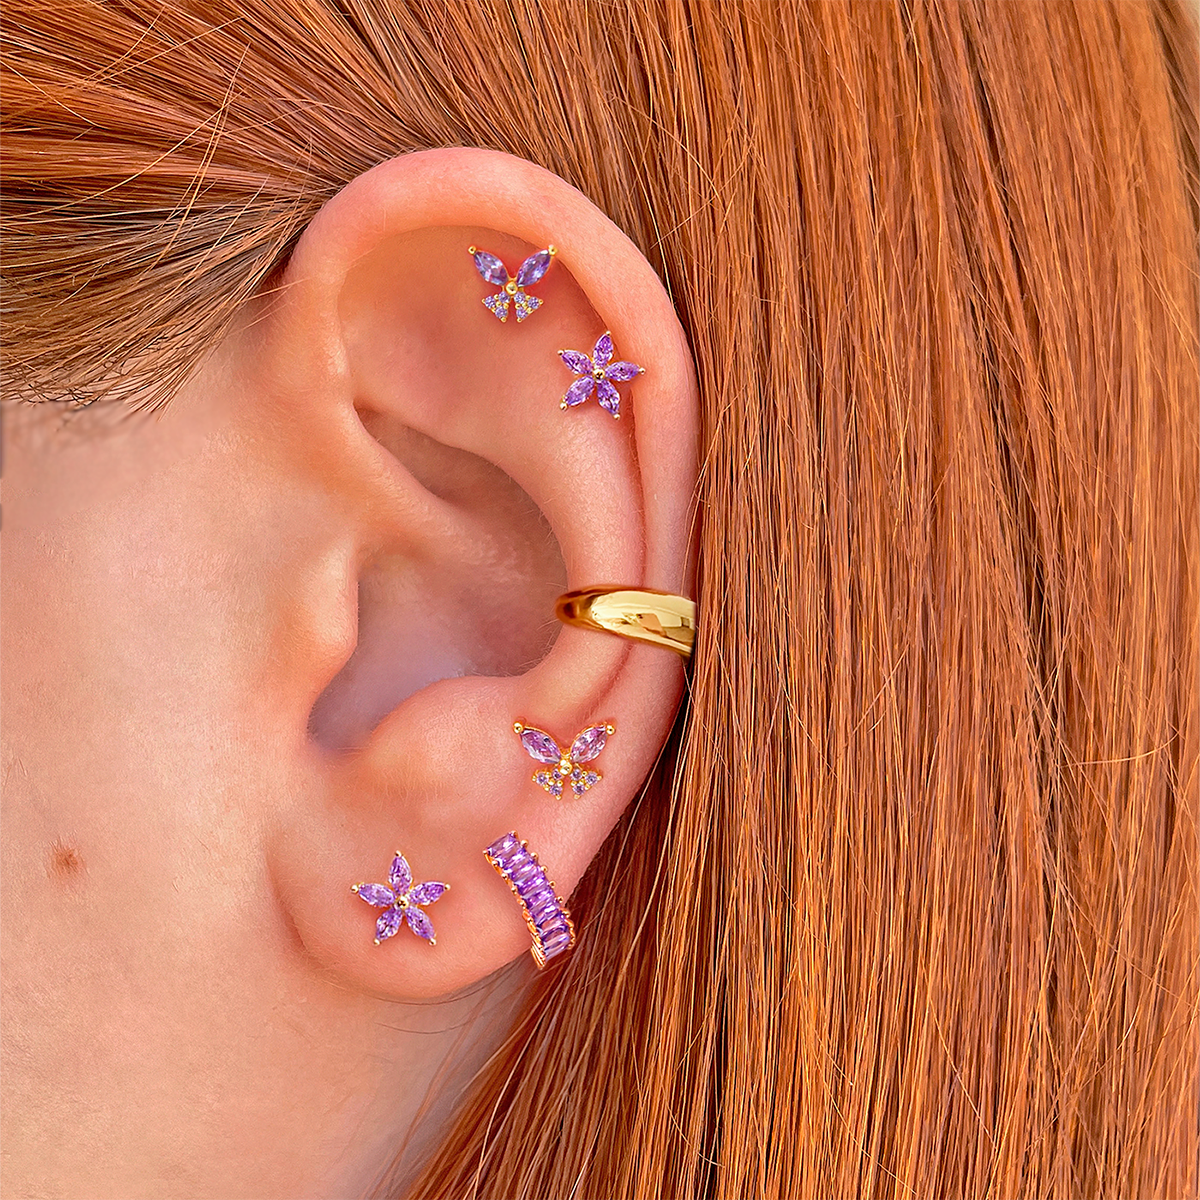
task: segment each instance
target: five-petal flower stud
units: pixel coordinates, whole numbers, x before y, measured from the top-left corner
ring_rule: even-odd
[[[432,945],[436,944],[434,929],[429,918],[420,906],[430,905],[450,889],[442,882],[427,882],[413,885],[411,869],[401,852],[397,851],[389,872],[389,884],[363,883],[352,885],[351,890],[371,906],[386,910],[377,918],[375,942],[376,946],[396,934],[405,920],[412,932]]]
[[[514,730],[529,756],[544,766],[535,772],[531,779],[556,799],[562,798],[564,788],[569,788],[578,798],[602,779],[602,775],[586,766],[602,752],[609,736],[615,732],[615,727],[610,721],[587,727],[577,735],[568,749],[561,748],[550,734],[540,729],[527,726],[518,721],[514,723]]]
[[[569,386],[560,403],[560,408],[565,409],[582,404],[595,390],[599,405],[616,419],[620,418],[621,398],[614,384],[628,381],[643,373],[645,369],[631,362],[622,361],[612,362],[614,347],[611,333],[606,331],[596,342],[591,358],[580,351],[562,350],[558,352],[565,365],[580,377]]]
[[[476,269],[485,281],[499,287],[500,291],[484,298],[482,302],[502,323],[507,321],[510,302],[514,309],[519,324],[544,303],[540,298],[527,294],[525,289],[540,281],[549,269],[557,252],[553,245],[536,252],[525,259],[515,276],[510,276],[503,262],[495,254],[470,246],[468,251],[473,257]]]

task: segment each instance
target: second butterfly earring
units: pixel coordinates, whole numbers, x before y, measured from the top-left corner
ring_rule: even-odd
[[[549,768],[536,771],[532,780],[555,798],[562,798],[564,789],[569,787],[574,795],[581,796],[603,778],[599,773],[584,767],[602,752],[609,736],[615,732],[615,726],[610,722],[593,725],[580,732],[567,750],[562,749],[550,734],[540,729],[527,726],[518,721],[514,725],[514,730],[530,757]]]

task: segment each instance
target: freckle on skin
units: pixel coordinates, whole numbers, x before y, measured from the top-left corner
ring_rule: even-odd
[[[82,856],[76,847],[58,839],[52,846],[49,854],[48,871],[51,878],[64,883],[79,878],[85,871],[85,864]]]

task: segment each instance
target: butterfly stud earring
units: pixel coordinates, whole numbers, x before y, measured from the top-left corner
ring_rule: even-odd
[[[596,342],[591,358],[580,351],[564,350],[557,352],[565,365],[577,375],[582,376],[569,386],[560,403],[562,410],[584,403],[595,390],[599,405],[616,419],[620,418],[620,396],[613,383],[628,381],[643,373],[645,368],[626,361],[611,362],[615,348],[611,333],[606,331]]]
[[[564,787],[569,786],[576,797],[581,796],[603,778],[597,771],[584,769],[585,765],[595,759],[604,748],[608,737],[616,731],[613,723],[602,723],[587,728],[577,735],[568,750],[561,749],[551,735],[540,729],[529,727],[518,721],[514,725],[514,730],[529,756],[549,769],[538,769],[532,777],[533,781],[555,798],[562,798]]]
[[[510,276],[503,262],[495,254],[470,246],[468,251],[473,257],[476,269],[484,280],[501,288],[499,292],[483,298],[482,302],[502,323],[507,321],[509,305],[513,305],[518,323],[533,313],[543,302],[540,298],[527,294],[524,289],[540,281],[548,271],[557,252],[554,246],[538,251],[524,260],[515,277]]]
[[[432,881],[413,885],[412,872],[404,856],[398,850],[389,871],[389,884],[363,883],[352,885],[351,890],[369,905],[386,910],[377,919],[374,943],[378,945],[398,932],[406,920],[412,932],[432,945],[436,945],[434,928],[429,918],[420,906],[430,905],[450,889],[446,884]]]

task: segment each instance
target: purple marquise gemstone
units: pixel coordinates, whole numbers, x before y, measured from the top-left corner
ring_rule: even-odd
[[[403,894],[407,892],[412,882],[412,875],[409,865],[403,855],[397,854],[394,859],[389,872],[389,882],[397,894]]]
[[[390,888],[380,884],[364,883],[356,888],[358,896],[369,904],[376,907],[388,907],[395,903],[396,897]]]
[[[593,363],[596,368],[606,368],[612,359],[614,348],[611,333],[605,332],[597,341],[594,348],[592,358]]]
[[[570,756],[573,762],[579,764],[589,762],[596,758],[604,748],[608,735],[606,724],[599,724],[585,730],[576,737],[572,745]]]
[[[527,257],[518,270],[517,281],[521,287],[529,286],[541,280],[548,270],[552,261],[552,256],[548,248]]]
[[[425,913],[414,905],[410,905],[405,911],[405,917],[413,933],[425,940],[432,942],[434,938],[434,929],[430,920]]]
[[[620,396],[613,384],[606,379],[602,379],[596,383],[596,392],[599,405],[606,411],[615,417],[619,415],[620,407]]]
[[[473,255],[476,268],[480,275],[488,282],[503,287],[507,282],[509,277],[502,261],[496,256],[486,251],[478,250]]]
[[[636,377],[642,370],[639,366],[631,362],[621,361],[609,365],[604,372],[607,379],[618,382],[626,382]]]
[[[596,386],[596,380],[590,375],[586,375],[574,381],[569,387],[563,397],[563,403],[568,407],[576,406],[584,402],[589,398]]]
[[[441,897],[447,889],[446,884],[436,881],[430,881],[418,885],[409,892],[409,900],[411,904],[427,905],[432,903]]]
[[[593,370],[592,363],[589,357],[581,352],[570,350],[563,350],[559,352],[561,360],[574,374],[591,376]]]
[[[381,914],[377,921],[376,930],[376,940],[382,941],[395,935],[402,923],[402,912],[396,908],[389,908]]]
[[[536,760],[545,763],[558,763],[563,755],[557,744],[550,735],[541,730],[530,728],[524,728],[520,735],[521,741],[528,754]]]

